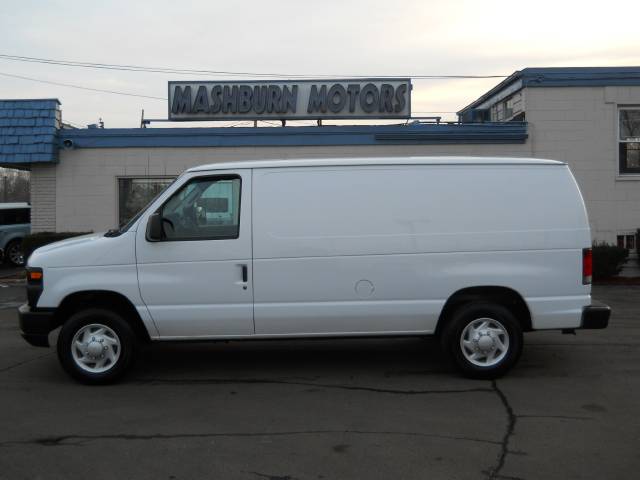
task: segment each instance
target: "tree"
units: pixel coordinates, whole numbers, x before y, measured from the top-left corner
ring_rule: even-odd
[[[4,203],[9,202],[29,202],[30,198],[30,172],[21,170],[0,167],[0,202]]]

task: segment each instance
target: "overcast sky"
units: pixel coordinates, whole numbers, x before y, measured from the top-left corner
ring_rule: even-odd
[[[402,1],[298,0],[186,1],[69,1],[1,0],[0,5],[0,54],[101,63],[247,72],[347,76],[426,75],[501,75],[526,67],[640,65],[640,42],[634,20],[628,17],[638,14],[638,1],[543,1],[529,2],[499,1]],[[0,98],[58,98],[62,103],[63,120],[83,126],[103,118],[106,127],[138,127],[142,107],[147,118],[167,118],[166,101],[84,91],[0,75]],[[87,69],[0,60],[0,73],[100,89],[113,90],[166,98],[168,80],[195,78],[190,76]],[[498,79],[415,81],[412,102],[413,115],[441,115],[452,120],[453,113],[498,83]],[[231,78],[253,79],[245,75]],[[197,78],[222,79],[214,76]]]

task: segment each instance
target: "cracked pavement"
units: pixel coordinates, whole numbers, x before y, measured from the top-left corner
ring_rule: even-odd
[[[204,478],[294,480],[311,479],[505,479],[630,478],[640,467],[640,287],[594,286],[594,298],[610,303],[614,312],[609,330],[580,332],[575,336],[546,331],[526,334],[524,352],[518,366],[507,376],[494,382],[463,379],[442,359],[435,341],[418,339],[330,340],[169,344],[144,348],[133,371],[120,385],[90,388],[71,382],[58,365],[54,350],[31,347],[19,337],[15,305],[24,300],[23,287],[11,284],[0,289],[0,479],[65,479],[88,478],[183,479]]]

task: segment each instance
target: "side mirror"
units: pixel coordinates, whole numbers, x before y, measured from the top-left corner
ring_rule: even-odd
[[[162,217],[160,213],[156,212],[150,216],[147,225],[146,237],[148,241],[155,242],[159,241],[163,239],[163,234]]]

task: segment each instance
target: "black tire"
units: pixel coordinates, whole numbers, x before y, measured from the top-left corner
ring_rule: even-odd
[[[113,383],[125,374],[134,360],[137,348],[137,340],[134,332],[130,325],[117,313],[104,309],[94,308],[80,311],[71,316],[63,325],[57,341],[57,354],[62,366],[66,372],[79,382],[93,385]],[[103,325],[112,330],[119,340],[118,359],[110,365],[106,371],[94,372],[83,369],[76,360],[72,351],[72,345],[75,335],[84,327],[92,324]]]
[[[442,331],[441,340],[443,349],[462,374],[470,378],[481,379],[494,379],[503,375],[516,364],[521,354],[523,345],[523,337],[521,324],[509,310],[501,305],[488,302],[473,302],[460,306],[447,321]],[[466,327],[476,320],[486,318],[496,321],[503,326],[507,333],[509,343],[502,358],[493,365],[485,366],[474,364],[465,353],[461,344],[461,338]]]
[[[4,259],[7,264],[15,266],[23,266],[25,263],[25,261],[22,250],[22,240],[11,240],[6,246],[4,250]]]

